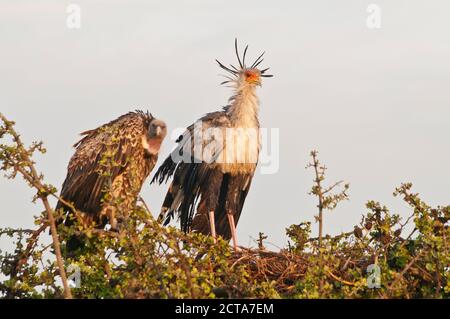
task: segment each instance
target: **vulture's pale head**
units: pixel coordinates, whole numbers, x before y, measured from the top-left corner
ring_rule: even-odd
[[[142,136],[142,145],[148,155],[157,155],[159,152],[162,143],[167,134],[167,127],[164,121],[158,119],[152,118],[149,123],[147,131],[146,136]]]
[[[246,56],[248,48],[248,44],[245,48],[241,59],[239,52],[237,43],[237,39],[235,39],[235,50],[237,59],[239,64],[239,68],[234,66],[230,64],[230,68],[226,66],[217,60],[216,61],[222,69],[226,71],[232,75],[230,76],[228,75],[224,76],[228,79],[220,84],[233,84],[238,87],[243,86],[261,86],[263,77],[272,77],[273,75],[265,74],[270,68],[260,69],[257,67],[263,62],[263,58],[264,52],[249,66],[246,65]]]
[[[167,127],[164,121],[158,119],[154,119],[150,122],[148,130],[149,138],[157,138],[164,139],[167,134]]]

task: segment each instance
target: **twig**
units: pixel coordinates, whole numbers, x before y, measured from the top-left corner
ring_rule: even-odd
[[[326,270],[327,274],[333,278],[334,279],[340,282],[350,286],[355,286],[355,283],[344,280],[333,274],[330,270]]]
[[[51,232],[52,239],[59,271],[63,285],[65,298],[70,299],[72,298],[70,287],[68,283],[60,247],[60,243],[58,237],[54,215],[53,214],[54,212],[50,205],[47,197],[50,192],[48,191],[47,186],[43,185],[40,180],[40,176],[37,172],[29,155],[18,134],[13,127],[13,123],[6,119],[2,113],[0,113],[0,118],[4,123],[7,130],[12,137],[17,146],[21,159],[25,162],[26,166],[29,170],[28,172],[14,160],[10,160],[10,164],[19,172],[20,172],[25,179],[38,190],[38,195],[46,210]]]
[[[419,258],[422,254],[422,252],[419,252],[405,267],[402,271],[401,273],[397,274],[397,275],[394,281],[388,286],[387,290],[388,292],[392,290],[393,288],[397,283],[413,265]]]
[[[17,260],[17,264],[15,265],[14,270],[11,274],[11,277],[15,277],[15,276],[18,272],[19,271],[21,266],[25,263],[29,256],[31,251],[35,246],[37,242],[39,235],[48,227],[48,223],[44,223],[41,227],[36,230],[32,232],[32,234],[28,240],[28,242],[27,246],[25,250]]]
[[[312,150],[311,155],[313,160],[310,166],[314,168],[315,176],[314,184],[315,183],[316,184],[318,200],[319,200],[318,206],[317,206],[319,210],[318,218],[319,228],[319,248],[322,247],[323,229],[323,211],[324,207],[323,202],[323,197],[324,195],[322,187],[321,182],[323,178],[323,172],[320,172],[320,166],[319,168],[320,163],[317,157],[317,152]]]

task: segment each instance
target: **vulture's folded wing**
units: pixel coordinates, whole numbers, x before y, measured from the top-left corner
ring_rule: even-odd
[[[105,190],[123,170],[137,147],[141,146],[138,139],[139,132],[133,132],[137,129],[126,125],[125,121],[120,121],[115,125],[108,124],[97,129],[81,133],[87,135],[75,145],[76,151],[69,163],[67,176],[63,184],[61,192],[61,197],[66,201],[73,203],[76,208],[85,213],[92,215],[98,214],[104,194]],[[67,209],[60,201],[56,208],[63,207]]]

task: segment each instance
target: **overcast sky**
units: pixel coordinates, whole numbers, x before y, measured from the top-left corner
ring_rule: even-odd
[[[429,204],[450,204],[450,2],[414,0],[367,1],[359,0],[261,1],[105,1],[0,1],[0,111],[15,122],[25,141],[44,140],[48,153],[37,158],[38,168],[46,175],[46,181],[59,187],[65,178],[66,168],[79,132],[96,127],[136,108],[146,109],[167,122],[170,130],[186,126],[207,112],[217,110],[226,103],[231,90],[220,86],[220,72],[213,59],[218,58],[227,63],[234,63],[233,42],[235,37],[250,45],[248,56],[254,58],[262,51],[266,51],[265,66],[270,66],[275,78],[265,79],[259,94],[261,102],[260,116],[262,127],[280,129],[280,168],[275,175],[256,175],[238,227],[239,244],[248,245],[261,231],[269,235],[268,241],[281,247],[286,244],[285,228],[294,223],[314,220],[316,200],[307,194],[312,182],[312,172],[304,169],[311,149],[317,149],[329,169],[330,182],[342,179],[350,183],[350,200],[325,217],[325,232],[333,234],[352,229],[365,211],[364,203],[371,199],[380,201],[405,217],[411,210],[399,200],[392,197],[393,189],[408,180]],[[33,193],[20,181],[10,181],[0,178],[0,227],[33,227],[33,215],[41,211],[43,207],[29,203]],[[148,180],[141,193],[155,213],[159,211],[167,186],[149,186]],[[81,9],[81,29],[68,29],[66,7],[71,3],[79,4]],[[381,9],[381,29],[367,28],[367,6],[375,2]],[[171,151],[174,141],[166,139],[159,162]],[[1,236],[0,249],[10,244]]]

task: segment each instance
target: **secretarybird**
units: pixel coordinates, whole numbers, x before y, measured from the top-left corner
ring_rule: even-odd
[[[236,227],[257,166],[260,148],[260,126],[258,117],[259,103],[256,91],[263,77],[273,77],[265,72],[269,70],[257,68],[263,61],[264,52],[248,67],[246,63],[247,45],[240,57],[236,38],[235,45],[238,67],[232,66],[228,67],[216,60],[219,66],[228,73],[227,80],[221,83],[231,86],[234,92],[227,105],[220,111],[208,113],[193,124],[178,139],[176,148],[158,169],[152,181],[161,184],[173,176],[173,180],[165,197],[159,218],[166,226],[176,214],[180,218],[181,229],[186,232],[193,231],[213,236],[215,241],[218,235],[227,240],[233,239],[233,248],[237,249]]]

